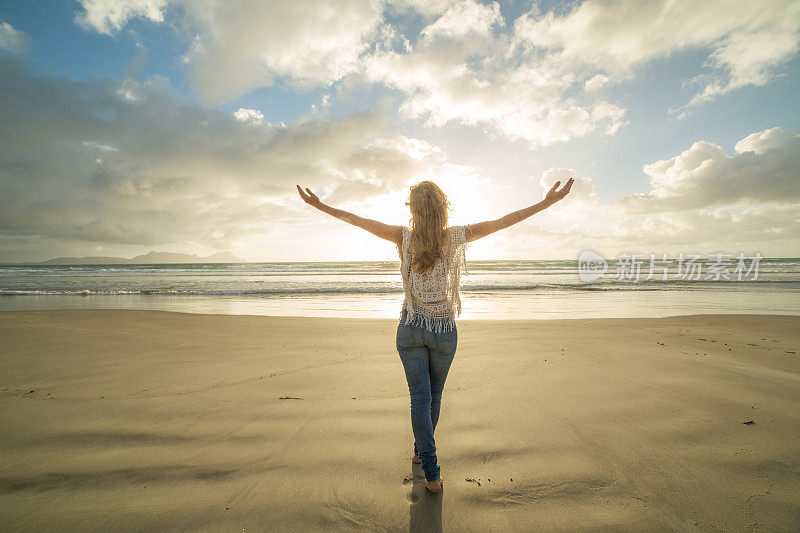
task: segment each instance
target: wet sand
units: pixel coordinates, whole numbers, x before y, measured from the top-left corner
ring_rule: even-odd
[[[459,347],[446,384],[436,438],[445,491],[437,496],[425,492],[421,468],[413,464],[408,390],[395,345],[396,320],[204,315],[150,311],[76,310],[0,312],[0,407],[2,462],[0,477],[0,524],[3,530],[338,530],[357,529],[401,531],[570,530],[649,530],[791,531],[800,529],[800,316],[704,315],[649,319],[459,321]]]

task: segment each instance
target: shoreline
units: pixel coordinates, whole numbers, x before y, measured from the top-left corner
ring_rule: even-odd
[[[395,322],[400,319],[380,317],[342,317],[320,316],[278,315],[243,314],[208,313],[185,311],[178,311],[154,309],[102,308],[84,308],[82,309],[45,309],[0,311],[0,316],[7,314],[42,313],[106,313],[110,312],[139,313],[151,313],[173,315],[213,317],[235,317],[269,319],[325,320],[356,321],[388,321]],[[457,318],[456,323],[478,323],[489,322],[501,324],[505,322],[517,323],[524,322],[590,321],[588,322],[605,321],[657,320],[670,319],[713,317],[717,318],[730,317],[760,317],[764,318],[785,317],[793,317],[800,318],[800,314],[784,313],[731,313],[697,313],[656,316],[624,317],[534,318],[499,319],[491,318]]]
[[[8,529],[166,529],[210,531],[238,529],[336,530],[347,529],[411,530],[652,529],[792,530],[800,515],[800,459],[795,451],[800,425],[800,342],[800,315],[706,314],[651,318],[479,320],[458,319],[459,346],[446,383],[436,441],[445,489],[438,497],[425,492],[421,468],[412,466],[408,387],[395,347],[396,319],[201,314],[163,311],[99,310],[0,312],[0,417],[5,468],[0,473],[0,522]]]
[[[629,318],[727,314],[800,315],[800,300],[796,292],[751,292],[747,293],[692,291],[588,291],[571,295],[542,293],[520,294],[462,293],[462,314],[456,320],[511,320],[581,318]],[[0,312],[36,310],[54,310],[125,309],[244,316],[297,316],[310,318],[329,317],[354,319],[365,318],[399,319],[402,306],[402,294],[344,294],[327,296],[309,295],[286,298],[256,296],[146,295],[21,295],[0,296]]]

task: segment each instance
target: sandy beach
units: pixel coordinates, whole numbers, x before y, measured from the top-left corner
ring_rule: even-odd
[[[446,385],[436,439],[445,492],[436,496],[425,492],[421,468],[409,462],[412,450],[408,389],[395,347],[396,320],[204,315],[149,311],[81,310],[0,312],[0,407],[3,463],[0,478],[0,522],[3,530],[344,530],[410,531],[569,530],[797,531],[800,524],[800,316],[704,315],[649,319],[505,321],[459,321],[459,347]]]

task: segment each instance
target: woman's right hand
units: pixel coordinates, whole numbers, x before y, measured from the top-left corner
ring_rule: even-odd
[[[557,181],[546,195],[545,200],[547,203],[551,205],[564,198],[569,192],[574,181],[571,177],[564,186],[560,190],[556,190],[560,184],[560,181]]]

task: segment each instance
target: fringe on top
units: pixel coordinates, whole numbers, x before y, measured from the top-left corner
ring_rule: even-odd
[[[461,270],[468,274],[466,262],[466,239],[465,234],[467,226],[453,226],[448,229],[448,238],[442,250],[442,255],[430,269],[421,274],[410,267],[414,256],[410,249],[411,229],[403,227],[403,237],[400,249],[401,267],[405,297],[402,309],[406,311],[404,325],[420,325],[429,331],[440,333],[450,331],[455,328],[455,318],[461,314],[460,285]],[[401,309],[401,321],[404,316]]]

